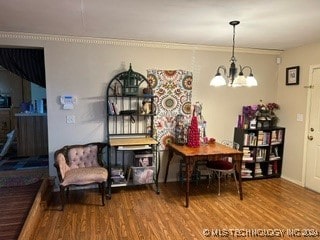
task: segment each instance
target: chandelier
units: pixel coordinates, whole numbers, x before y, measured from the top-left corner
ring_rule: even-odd
[[[242,67],[243,66],[239,65],[240,69],[238,76],[237,74],[238,70],[236,66],[236,59],[234,55],[235,41],[235,26],[239,24],[241,22],[239,21],[232,21],[228,23],[233,27],[233,38],[232,55],[230,60],[231,64],[229,68],[229,76],[227,76],[228,80],[228,86],[235,87],[239,87],[244,86],[248,87],[257,86],[257,81],[254,77],[252,73],[252,69],[250,66],[246,66]],[[219,87],[217,86],[222,86],[227,84],[225,77],[222,76],[226,76],[227,72],[226,67],[222,65],[218,67],[217,72],[213,79],[210,82],[210,86]],[[245,69],[250,71],[248,76],[246,78],[243,73]],[[221,75],[221,71],[223,71],[223,75]]]

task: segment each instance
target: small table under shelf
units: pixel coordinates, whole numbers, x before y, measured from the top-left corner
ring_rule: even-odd
[[[155,180],[156,188],[157,193],[159,194],[158,179],[160,166],[160,162],[157,155],[158,155],[157,147],[158,145],[158,141],[150,137],[115,137],[109,139],[109,143],[108,170],[110,174],[111,172],[111,162],[110,164],[111,153],[110,149],[115,149],[115,151],[131,151],[148,149],[152,149],[152,146],[155,146],[156,161],[156,176]],[[108,183],[108,189],[109,197],[111,197],[111,179],[109,176]]]

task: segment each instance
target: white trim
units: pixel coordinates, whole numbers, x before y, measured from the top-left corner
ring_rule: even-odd
[[[305,122],[304,145],[303,143],[303,157],[302,176],[302,186],[306,187],[306,174],[307,168],[306,170],[307,158],[307,154],[308,138],[309,130],[308,130],[310,125],[309,120],[310,122],[311,101],[311,93],[310,88],[306,88],[308,89],[307,98],[307,104]],[[315,69],[320,69],[320,65],[311,65],[309,69],[309,75],[308,82],[308,86],[311,86],[312,82],[313,73]]]
[[[207,51],[215,51],[230,52],[231,47],[222,47],[205,45],[187,44],[176,43],[156,42],[146,41],[130,40],[112,39],[104,38],[82,37],[67,36],[44,34],[23,33],[15,32],[6,32],[0,31],[0,38],[9,39],[39,40],[42,41],[52,41],[73,43],[92,44],[114,45],[119,46],[142,47],[156,48],[177,49]],[[257,49],[247,48],[236,48],[236,52],[246,53],[261,54],[275,55],[279,55],[284,51],[278,50]]]
[[[298,181],[291,178],[289,178],[285,176],[281,176],[281,178],[293,183],[299,185],[299,186],[304,187],[301,181]]]

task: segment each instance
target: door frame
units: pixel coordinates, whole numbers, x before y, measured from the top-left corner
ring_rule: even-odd
[[[308,140],[309,128],[310,124],[311,100],[311,94],[310,87],[312,83],[313,70],[316,69],[320,68],[320,64],[316,64],[318,65],[310,65],[309,70],[308,86],[303,86],[308,89],[307,96],[307,104],[305,120],[305,129],[303,149],[303,157],[302,176],[302,186],[305,187],[306,187],[306,172],[307,158]]]

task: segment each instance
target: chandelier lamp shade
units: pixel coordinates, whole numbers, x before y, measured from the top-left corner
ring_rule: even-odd
[[[225,66],[221,65],[218,68],[216,74],[210,82],[210,86],[218,87],[221,86],[227,85],[226,77],[226,75],[228,79],[228,86],[233,87],[240,87],[244,86],[248,87],[257,86],[257,81],[254,77],[252,72],[252,68],[250,66],[246,66],[242,67],[243,66],[239,65],[240,70],[238,75],[238,70],[236,66],[236,59],[234,55],[235,41],[235,26],[239,24],[241,22],[239,21],[232,21],[228,23],[233,27],[233,38],[232,55],[230,61],[231,63],[229,69],[229,73],[228,77],[227,74],[227,70]],[[246,78],[244,75],[244,70],[249,70],[249,74]]]

